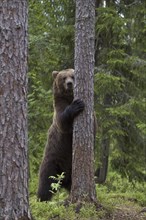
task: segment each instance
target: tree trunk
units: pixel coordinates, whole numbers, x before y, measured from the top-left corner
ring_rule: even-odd
[[[108,166],[109,152],[109,148],[110,144],[109,139],[108,137],[104,137],[106,138],[102,138],[101,147],[100,152],[101,150],[100,165],[98,169],[97,169],[95,174],[96,178],[96,183],[100,183],[101,184],[105,183],[107,175],[108,170]],[[103,136],[106,132],[105,129],[104,131],[103,129]]]
[[[73,203],[88,202],[96,202],[96,194],[94,178],[94,86],[93,82],[94,74],[94,42],[95,10],[95,0],[76,0],[76,24],[75,47],[75,90],[74,92],[75,98],[81,98],[85,103],[85,109],[82,114],[77,117],[74,122],[73,143],[73,158],[72,179],[71,200]]]
[[[28,192],[28,164],[27,141],[27,90],[27,34],[27,0],[1,0],[0,3],[0,54],[0,219],[7,220],[27,220],[32,218],[29,211]]]
[[[109,157],[110,141],[108,133],[108,129],[106,128],[102,128],[102,137],[100,149],[100,155],[101,153],[100,160],[100,165],[95,174],[97,178],[96,179],[96,183],[100,183],[101,184],[105,183],[107,175],[108,169]],[[106,94],[104,98],[104,106],[111,106],[111,96],[110,94]]]

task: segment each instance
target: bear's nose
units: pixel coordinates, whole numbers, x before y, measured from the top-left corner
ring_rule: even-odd
[[[73,83],[72,85],[72,82],[68,82],[67,85],[68,87],[72,87]]]

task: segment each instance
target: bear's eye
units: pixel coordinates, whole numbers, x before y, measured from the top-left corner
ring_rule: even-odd
[[[66,79],[66,77],[63,77],[64,82]]]
[[[74,80],[74,76],[70,77]]]

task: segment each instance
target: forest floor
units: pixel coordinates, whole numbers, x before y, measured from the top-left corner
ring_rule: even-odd
[[[80,215],[76,215],[73,217],[69,217],[69,215],[67,215],[62,218],[59,217],[61,216],[55,216],[51,218],[47,219],[50,220],[71,220],[69,219],[78,220],[146,220],[146,207],[141,207],[136,205],[138,204],[132,202],[132,203],[127,204],[123,205],[124,204],[120,205],[118,204],[112,211],[106,210],[103,209],[103,213],[101,218],[99,212],[100,214],[101,210],[97,211],[97,215],[93,217],[94,216],[88,217],[84,217],[79,214]]]
[[[117,175],[114,175],[115,179],[108,181],[103,185],[97,185],[96,189],[97,193],[97,199],[100,205],[88,204],[84,204],[78,212],[76,206],[72,204],[68,206],[63,205],[64,201],[68,198],[68,193],[64,190],[60,191],[54,195],[52,201],[48,202],[39,202],[36,196],[36,185],[37,181],[32,181],[30,185],[30,203],[32,214],[35,220],[146,220],[146,184],[137,182],[133,185],[134,184],[129,183],[127,179],[123,179]]]
[[[100,219],[103,220],[146,220],[146,208],[142,208],[140,209],[132,205],[127,205],[129,206],[125,205],[126,206],[122,205],[123,206],[116,207],[112,214],[111,214],[108,216]]]

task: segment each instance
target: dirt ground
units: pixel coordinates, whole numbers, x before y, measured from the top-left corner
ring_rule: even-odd
[[[129,206],[125,207],[117,207],[115,211],[112,215],[108,217],[103,219],[104,220],[146,220],[146,208],[143,208],[140,210],[135,209],[135,207]]]

